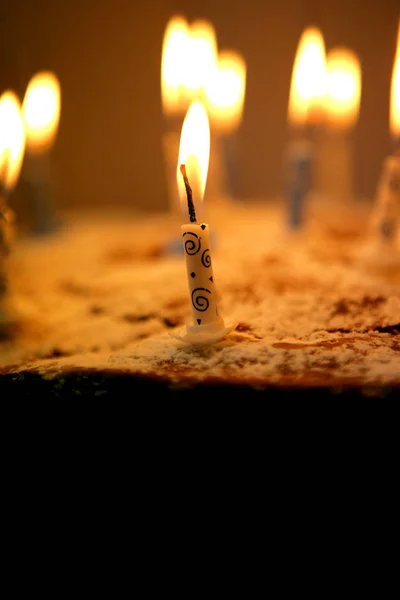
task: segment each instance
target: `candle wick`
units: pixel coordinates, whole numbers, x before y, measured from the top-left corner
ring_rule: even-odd
[[[193,200],[192,194],[192,190],[187,177],[186,168],[185,164],[180,164],[180,171],[183,177],[185,188],[186,190],[188,207],[190,222],[195,223],[197,222]]]

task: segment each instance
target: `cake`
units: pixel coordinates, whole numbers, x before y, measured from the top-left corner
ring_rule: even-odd
[[[206,389],[239,396],[271,397],[276,395],[395,394],[400,385],[400,269],[363,264],[360,251],[366,243],[370,205],[359,203],[349,209],[352,218],[338,219],[334,209],[311,203],[304,228],[294,231],[288,230],[285,208],[280,200],[233,202],[221,199],[206,215],[212,237],[212,262],[223,318],[235,323],[234,329],[219,342],[199,346],[183,342],[177,333],[190,322],[191,314],[185,260],[181,248],[180,229],[184,218],[164,213],[117,212],[73,212],[63,215],[63,227],[55,234],[42,237],[18,234],[8,260],[7,320],[0,343],[0,389],[9,394],[22,390],[27,395],[111,397],[114,393],[204,394]]]

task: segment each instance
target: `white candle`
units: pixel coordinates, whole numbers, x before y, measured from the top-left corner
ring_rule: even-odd
[[[371,228],[378,241],[388,246],[393,246],[397,244],[397,238],[399,221],[400,199],[400,156],[393,155],[386,158],[383,163],[381,176],[377,192],[376,206],[373,211],[371,221]]]
[[[397,47],[395,55],[392,74],[390,104],[390,119],[389,126],[395,149],[393,155],[387,157],[383,162],[381,175],[377,191],[376,203],[371,215],[371,223],[372,239],[386,246],[390,245],[393,251],[397,246],[398,240],[398,230],[400,218],[400,150],[399,146],[400,138],[400,20],[399,23],[397,42]]]
[[[322,34],[316,27],[309,27],[303,33],[300,39],[294,63],[289,97],[288,116],[290,139],[285,149],[284,166],[284,194],[287,205],[288,223],[290,229],[296,229],[304,224],[306,205],[313,187],[315,164],[315,135],[322,118],[323,105],[326,89],[326,73],[325,48]]]
[[[58,130],[60,115],[61,96],[59,80],[52,72],[39,72],[32,77],[26,89],[22,107],[22,111],[26,132],[26,154],[23,172],[23,179],[27,200],[33,213],[32,226],[34,233],[45,234],[54,231],[56,224],[51,186],[51,169],[50,164],[51,152]]]
[[[335,206],[340,209],[351,208],[351,201],[355,199],[353,153],[353,134],[355,126],[358,120],[361,94],[361,69],[358,57],[350,49],[339,47],[329,51],[327,57],[327,91],[324,112],[325,128],[318,147],[318,160],[316,172],[316,186],[321,198],[334,202]]]
[[[14,214],[8,205],[8,199],[18,180],[20,173],[23,160],[26,139],[19,99],[13,91],[5,91],[0,98],[0,222],[2,244],[0,241],[0,255],[8,252],[8,248],[12,238],[12,224],[14,220]]]
[[[245,100],[247,66],[245,60],[237,51],[229,50],[219,51],[216,68],[207,86],[206,92],[212,130],[212,153],[213,159],[211,168],[215,173],[214,178],[219,181],[219,187],[216,191],[236,200],[239,196],[237,186],[237,133],[242,120]]]
[[[0,337],[6,333],[7,325],[9,318],[5,304],[7,288],[6,265],[6,259],[10,251],[14,235],[14,212],[8,207],[8,198],[17,182],[22,164],[25,145],[25,134],[19,100],[13,91],[7,91],[0,98]]]
[[[161,92],[164,127],[162,141],[166,174],[168,198],[171,212],[177,213],[176,197],[178,192],[176,174],[176,158],[179,152],[180,134],[184,117],[191,103],[196,99],[203,100],[205,96],[205,90],[215,68],[217,48],[216,36],[213,26],[206,20],[196,20],[190,26],[183,16],[176,15],[168,22],[164,35],[161,66]]]
[[[235,327],[231,324],[226,326],[220,312],[219,303],[220,299],[215,284],[210,243],[209,227],[207,223],[198,223],[193,197],[193,193],[188,177],[186,165],[191,171],[200,202],[204,195],[209,161],[210,139],[209,121],[205,107],[201,102],[195,101],[191,105],[186,116],[182,129],[177,173],[179,192],[182,205],[186,204],[189,215],[189,222],[181,226],[181,232],[186,268],[187,278],[192,315],[192,321],[177,338],[191,344],[198,345],[211,344],[222,339]]]

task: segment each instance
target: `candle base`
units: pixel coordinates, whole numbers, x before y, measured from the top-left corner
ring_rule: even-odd
[[[180,330],[177,335],[170,333],[170,336],[184,342],[189,345],[200,346],[210,345],[222,340],[232,331],[234,330],[238,323],[229,323],[227,326],[221,318],[220,322],[202,325],[188,325]]]

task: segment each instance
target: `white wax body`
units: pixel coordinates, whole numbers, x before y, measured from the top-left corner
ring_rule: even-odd
[[[223,322],[218,311],[218,295],[215,287],[212,262],[211,257],[209,228],[208,224],[187,223],[181,226],[181,233],[187,272],[188,283],[191,305],[193,320],[193,325],[199,325],[222,324]]]
[[[376,206],[373,212],[372,221],[372,226],[378,236],[389,241],[396,237],[399,219],[400,203],[400,156],[389,156],[384,160],[380,179],[377,192]]]

